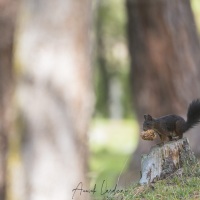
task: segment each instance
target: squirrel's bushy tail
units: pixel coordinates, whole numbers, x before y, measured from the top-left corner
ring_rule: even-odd
[[[197,100],[193,100],[191,104],[190,104],[188,109],[187,116],[186,128],[185,132],[186,131],[191,128],[198,124],[200,121],[200,101],[198,98]]]

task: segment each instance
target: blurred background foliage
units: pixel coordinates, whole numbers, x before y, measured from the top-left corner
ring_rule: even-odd
[[[94,69],[95,74],[94,78],[96,99],[95,111],[93,121],[90,130],[90,138],[89,142],[91,151],[90,168],[89,176],[91,180],[91,188],[94,187],[94,184],[101,185],[104,179],[105,180],[108,188],[113,188],[121,172],[126,170],[132,152],[136,146],[137,142],[137,135],[138,127],[137,123],[133,118],[132,105],[131,100],[129,74],[129,60],[127,44],[126,29],[126,14],[125,5],[123,0],[100,0],[97,6],[97,14],[94,22],[95,32],[95,57],[94,61],[95,71]]]
[[[138,138],[139,125],[135,119],[132,101],[132,97],[130,93],[130,61],[128,52],[127,37],[127,20],[125,4],[125,0],[102,0],[98,2],[97,9],[97,15],[94,23],[95,25],[95,57],[94,61],[95,69],[95,74],[94,79],[95,83],[96,103],[94,116],[90,131],[90,145],[91,153],[89,178],[91,178],[91,187],[93,187],[95,183],[101,184],[103,180],[106,180],[108,187],[114,187],[123,170],[124,172],[129,164],[130,156],[137,146]],[[191,3],[195,18],[198,30],[200,30],[200,0],[192,0]]]
[[[196,0],[191,0],[191,4],[195,19],[198,30],[199,33],[200,31],[200,1]]]
[[[96,19],[94,23],[95,29],[96,44],[95,53],[95,84],[96,102],[95,117],[116,118],[127,118],[132,116],[132,111],[130,97],[129,83],[128,79],[129,69],[129,63],[127,46],[126,33],[126,17],[124,1],[120,0],[115,0],[107,1],[101,0],[97,6],[97,14]]]

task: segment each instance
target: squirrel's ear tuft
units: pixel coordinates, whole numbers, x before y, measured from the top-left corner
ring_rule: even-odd
[[[145,120],[152,121],[153,119],[151,115],[147,114],[145,114],[144,117]]]

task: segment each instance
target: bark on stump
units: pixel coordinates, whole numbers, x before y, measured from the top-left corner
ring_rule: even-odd
[[[175,141],[169,142],[162,146],[156,146],[152,147],[149,154],[146,154],[142,156],[141,167],[141,178],[139,182],[141,184],[146,184],[154,182],[157,180],[163,179],[177,171],[178,169],[182,168],[184,163],[190,164],[195,162],[196,159],[193,152],[191,150],[188,139],[184,138],[177,141]]]

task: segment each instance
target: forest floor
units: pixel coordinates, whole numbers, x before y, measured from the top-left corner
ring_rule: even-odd
[[[122,119],[116,120],[118,119],[113,120],[109,119],[101,119],[97,118],[99,119],[94,119],[90,128],[89,136],[90,152],[89,166],[90,170],[88,175],[90,180],[90,188],[92,189],[96,183],[98,192],[96,192],[93,196],[95,200],[97,198],[102,199],[102,195],[100,194],[102,184],[106,185],[107,188],[113,188],[117,182],[120,178],[122,173],[125,172],[129,164],[132,154],[136,147],[138,140],[138,131],[139,129],[136,120],[132,119]]]
[[[176,173],[165,179],[149,185],[143,186],[142,186],[138,184],[133,185],[127,189],[117,190],[116,190],[112,192],[104,198],[108,200],[196,200],[200,200],[200,164],[199,162],[192,166],[187,166],[183,167],[182,172]]]

